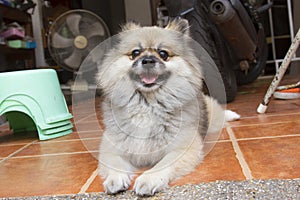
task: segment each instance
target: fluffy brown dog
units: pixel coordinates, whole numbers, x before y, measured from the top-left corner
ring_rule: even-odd
[[[142,27],[133,23],[128,23],[120,34],[118,42],[114,48],[109,51],[99,69],[97,80],[105,95],[105,99],[102,106],[104,115],[105,130],[100,147],[99,162],[100,175],[104,178],[104,188],[107,193],[112,194],[128,189],[134,175],[139,167],[150,167],[137,178],[134,185],[134,191],[139,195],[152,195],[167,186],[169,182],[192,171],[203,159],[203,139],[207,133],[219,131],[223,125],[225,112],[217,102],[202,93],[202,77],[201,66],[191,47],[187,20],[173,20],[166,28],[152,27]]]

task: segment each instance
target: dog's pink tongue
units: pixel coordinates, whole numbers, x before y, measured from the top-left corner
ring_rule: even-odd
[[[143,74],[140,76],[143,83],[144,82],[146,84],[151,84],[155,82],[157,78],[157,75],[143,75]]]

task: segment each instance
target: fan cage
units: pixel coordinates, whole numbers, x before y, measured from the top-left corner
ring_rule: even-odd
[[[94,48],[103,41],[107,39],[110,35],[109,29],[104,21],[97,15],[92,12],[82,9],[74,9],[76,10],[71,10],[64,13],[55,19],[49,30],[48,41],[48,49],[51,56],[56,63],[61,67],[69,71],[76,72],[78,71],[80,66],[81,68],[80,71],[82,72],[89,71],[95,68],[97,64],[92,61],[87,61],[85,60],[88,56],[91,51]],[[75,47],[74,43],[68,47],[61,48],[57,48],[53,47],[53,37],[56,32],[61,36],[65,38],[74,40],[77,35],[74,35],[68,26],[67,22],[67,18],[72,15],[80,15],[81,17],[79,22],[78,29],[82,31],[81,35],[85,35],[92,25],[96,23],[100,23],[104,31],[103,36],[94,36],[88,39],[88,46],[83,49],[79,49]],[[65,62],[66,59],[71,56],[74,51],[78,51],[82,57],[81,61],[78,67],[74,67],[68,66]],[[82,66],[81,65],[84,61],[85,66]]]

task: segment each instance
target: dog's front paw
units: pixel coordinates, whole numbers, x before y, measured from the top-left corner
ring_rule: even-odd
[[[154,174],[143,174],[139,177],[136,180],[134,186],[134,190],[137,195],[144,196],[151,196],[155,194],[157,192],[161,191],[163,188],[168,187],[168,180],[158,174],[152,173]]]
[[[129,175],[123,173],[119,173],[115,172],[117,173],[111,174],[107,177],[103,183],[104,188],[106,193],[109,194],[115,194],[119,192],[127,190],[129,188],[131,181],[131,179]]]

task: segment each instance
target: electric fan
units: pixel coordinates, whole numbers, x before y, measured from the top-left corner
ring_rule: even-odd
[[[50,54],[56,63],[64,69],[72,72],[77,75],[82,76],[82,73],[88,71],[92,70],[96,68],[96,64],[94,60],[93,61],[93,56],[89,56],[90,52],[99,44],[110,36],[110,34],[106,24],[100,17],[93,13],[89,11],[81,9],[77,9],[68,11],[59,16],[52,24],[49,30],[48,41],[48,47]],[[82,80],[83,84],[87,86],[86,81]],[[84,66],[82,66],[83,60],[84,62]],[[72,85],[71,88],[72,91]]]

